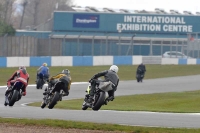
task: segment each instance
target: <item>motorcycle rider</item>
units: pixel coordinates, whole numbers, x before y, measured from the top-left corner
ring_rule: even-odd
[[[37,78],[36,83],[39,77],[40,77],[44,78],[43,77],[47,79],[49,78],[49,68],[47,67],[47,63],[43,63],[42,66],[40,66],[37,70]]]
[[[146,69],[145,65],[142,63],[138,65],[136,73],[139,74],[145,75]]]
[[[114,93],[117,89],[118,84],[119,82],[119,78],[117,74],[118,72],[118,67],[116,65],[112,65],[109,70],[106,70],[98,73],[93,76],[89,81],[91,84],[91,90],[90,90],[88,103],[91,105],[94,95],[95,86],[95,82],[93,82],[94,80],[92,79],[97,79],[102,76],[104,76],[104,80],[101,82],[104,82],[104,84],[108,83],[110,81],[112,84],[112,90],[108,91],[108,97],[105,101],[105,104],[107,104],[106,100],[107,102],[107,100],[112,101],[114,100]]]
[[[25,96],[26,94],[26,88],[28,84],[29,80],[29,75],[26,70],[26,67],[24,66],[20,66],[18,71],[17,69],[9,79],[8,78],[7,84],[7,88],[5,94],[5,99],[7,102],[7,98],[9,97],[7,97],[9,92],[12,90],[12,87],[16,81],[19,81],[23,83],[24,84],[23,86],[21,95]],[[18,100],[22,98],[20,96],[20,98]]]
[[[49,87],[53,87],[53,89],[59,82],[60,81],[64,83],[64,86],[60,86],[60,88],[62,88],[64,92],[65,93],[61,96],[68,96],[69,94],[69,92],[71,84],[71,80],[70,71],[68,69],[64,69],[63,71],[62,69],[62,72],[54,76],[52,76],[48,81],[47,79],[48,85]],[[42,94],[45,95],[47,94],[45,89],[45,92]],[[52,90],[51,94],[55,92],[54,88],[53,91]]]

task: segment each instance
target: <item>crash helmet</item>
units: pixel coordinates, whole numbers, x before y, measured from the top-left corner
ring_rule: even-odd
[[[47,67],[47,63],[42,63],[44,64],[42,65]]]
[[[19,66],[19,70],[24,69],[26,70],[26,67],[24,66]]]
[[[68,69],[64,69],[64,71],[63,69],[61,73],[68,75],[70,75],[70,71]]]
[[[112,65],[110,68],[110,70],[116,72],[114,73],[118,73],[118,69],[119,69],[116,65]]]

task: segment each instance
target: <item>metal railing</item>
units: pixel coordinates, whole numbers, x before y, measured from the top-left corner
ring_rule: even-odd
[[[103,35],[105,36],[95,35],[81,35],[83,34],[72,35],[68,34],[60,35],[53,34],[48,37],[50,38],[41,38],[37,36],[29,36],[25,35],[21,36],[9,36],[5,35],[0,38],[0,56],[6,56],[4,57],[13,56],[102,56],[106,55],[122,56],[141,55],[146,56],[150,55],[151,56],[162,56],[164,52],[169,51],[176,51],[181,52],[185,54],[194,58],[200,58],[200,48],[199,33],[190,33],[187,38],[165,38],[139,37],[133,35],[131,36],[124,36],[121,33],[119,36]]]

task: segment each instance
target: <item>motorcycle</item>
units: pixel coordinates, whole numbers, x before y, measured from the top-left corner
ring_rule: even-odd
[[[48,78],[49,77],[45,77],[41,74],[37,76],[39,77],[38,78],[36,82],[36,88],[38,89],[42,89],[44,84],[45,84]]]
[[[111,89],[112,91],[112,82],[109,81],[108,83],[100,82],[102,81],[96,80],[95,79],[90,83],[89,81],[89,84],[85,92],[88,93],[85,96],[82,106],[82,110],[88,110],[86,109],[91,108],[95,111],[98,111],[102,106],[103,105],[107,105],[107,103],[111,100],[107,98],[106,97],[106,92],[110,91]],[[90,96],[89,95],[91,88],[91,83],[96,83],[95,84],[94,96],[92,100],[92,104],[90,105],[89,106],[88,101]]]
[[[56,87],[53,87],[49,85],[46,87],[45,91],[46,95],[44,95],[43,102],[42,100],[41,107],[42,109],[46,107],[47,104],[49,109],[53,109],[55,105],[56,105],[58,101],[62,101],[63,93],[64,93],[62,89],[61,89],[63,86],[63,82],[59,81],[58,81],[55,86]],[[52,91],[55,91],[53,94]]]
[[[16,81],[13,86],[12,85],[10,89],[9,87],[8,94],[5,95],[7,95],[5,101],[4,105],[7,106],[7,105],[12,106],[16,103],[15,102],[19,101],[21,99],[22,95],[22,89],[24,85],[22,82]]]
[[[142,73],[139,69],[136,74],[137,83],[138,82],[142,82],[144,77],[144,73]]]

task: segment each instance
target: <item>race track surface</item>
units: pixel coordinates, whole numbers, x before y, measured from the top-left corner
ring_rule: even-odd
[[[110,111],[104,110],[94,111],[88,110],[84,111],[80,110],[69,110],[51,109],[51,110],[47,108],[43,109],[36,107],[25,106],[25,103],[35,102],[42,101],[43,96],[42,94],[44,90],[39,90],[35,89],[35,86],[29,86],[27,89],[27,96],[23,97],[20,101],[16,102],[13,107],[4,107],[4,97],[5,87],[0,87],[0,117],[11,118],[19,118],[50,119],[70,120],[79,121],[101,123],[111,123],[125,125],[140,126],[153,127],[186,128],[200,128],[200,113],[162,113],[148,112],[136,111],[132,112],[124,111]],[[117,96],[121,95],[144,94],[156,93],[175,92],[198,90],[200,89],[199,85],[200,83],[200,75],[193,76],[178,77],[168,78],[152,79],[146,80],[142,83],[138,83],[134,80],[126,81],[120,81],[118,89],[115,94]],[[71,87],[70,93],[68,97],[64,98],[64,100],[70,99],[83,98],[85,94],[85,90],[87,86],[87,83],[73,83]]]

